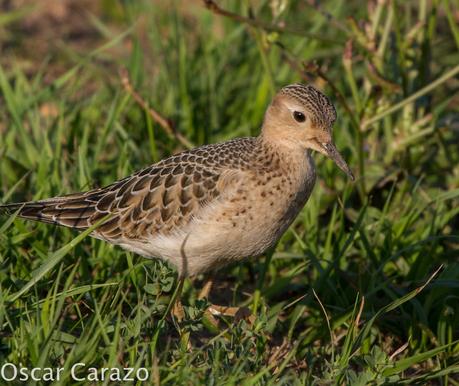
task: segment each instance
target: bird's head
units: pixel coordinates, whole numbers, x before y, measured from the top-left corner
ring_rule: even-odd
[[[305,149],[311,149],[320,152],[331,159],[354,181],[354,176],[351,170],[338,151],[333,141],[332,134],[332,128],[336,118],[336,110],[328,97],[311,85],[293,84],[281,89],[274,98],[265,115],[262,132],[264,136],[293,148],[299,146]]]

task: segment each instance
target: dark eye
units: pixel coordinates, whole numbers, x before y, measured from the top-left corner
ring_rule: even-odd
[[[297,111],[294,111],[293,114],[294,119],[298,122],[304,122],[306,119],[305,115],[301,112]]]

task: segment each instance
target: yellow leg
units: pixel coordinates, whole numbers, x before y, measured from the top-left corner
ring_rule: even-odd
[[[182,321],[184,316],[183,307],[180,300],[183,288],[184,278],[179,277],[177,285],[173,293],[162,319],[163,321],[170,313],[173,317],[175,316],[178,321]]]
[[[178,282],[171,299],[169,303],[165,313],[162,319],[163,320],[170,314],[173,322],[180,336],[181,345],[183,349],[187,350],[191,350],[190,334],[186,331],[183,331],[179,324],[185,317],[184,310],[181,301],[181,296],[185,279],[179,276]]]
[[[182,322],[185,317],[183,306],[180,299],[176,299],[173,305],[172,309],[171,314],[179,323]]]
[[[210,291],[213,285],[214,280],[213,276],[209,276],[208,280],[206,282],[200,292],[198,296],[198,299],[202,299],[210,297],[209,296]]]

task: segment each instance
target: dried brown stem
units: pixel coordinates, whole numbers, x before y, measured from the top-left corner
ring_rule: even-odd
[[[127,93],[132,96],[139,106],[141,106],[152,118],[155,121],[161,126],[169,137],[174,138],[178,141],[185,147],[189,149],[195,146],[185,137],[180,133],[175,130],[174,126],[171,121],[163,117],[161,114],[151,107],[148,104],[134,89],[130,81],[128,71],[124,68],[120,68],[119,73],[122,84]]]
[[[308,31],[287,28],[277,25],[272,24],[256,19],[243,16],[226,10],[222,8],[212,0],[203,0],[205,7],[215,14],[223,16],[231,19],[238,22],[244,23],[257,28],[260,28],[266,31],[284,33],[288,33],[293,35],[297,35],[302,37],[306,37],[317,40],[325,42],[342,44],[344,42],[338,40],[324,37],[320,35],[307,32]]]
[[[281,55],[282,59],[296,72],[299,73],[303,80],[304,80],[309,83],[313,81],[314,77],[309,74],[305,72],[303,67],[299,62],[295,56],[280,42],[275,42],[276,46],[280,47]]]
[[[323,79],[330,87],[335,95],[346,110],[351,118],[351,120],[356,130],[359,130],[359,124],[356,119],[352,110],[348,104],[345,98],[340,91],[336,86],[317,64],[313,63],[303,63],[304,71],[300,72],[304,80],[308,80],[309,74],[314,74],[319,77]]]
[[[329,24],[346,33],[349,33],[349,30],[344,23],[341,22],[329,12],[325,10],[319,1],[309,0],[305,0],[305,3],[314,10],[325,18]]]

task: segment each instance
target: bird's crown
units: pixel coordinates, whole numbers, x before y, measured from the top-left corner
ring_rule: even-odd
[[[279,94],[289,96],[293,98],[306,108],[311,114],[311,120],[315,125],[329,129],[336,120],[337,116],[335,108],[329,98],[320,91],[311,85],[292,84],[282,88]]]

